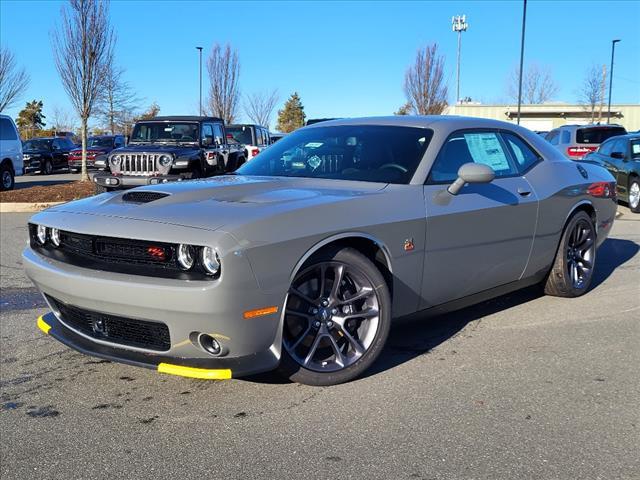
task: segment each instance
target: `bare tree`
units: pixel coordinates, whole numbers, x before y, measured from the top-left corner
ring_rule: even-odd
[[[11,51],[4,47],[0,47],[0,112],[9,107],[14,105],[24,93],[28,86],[30,81],[29,76],[24,68],[17,69],[15,57]]]
[[[558,92],[558,85],[556,84],[548,67],[543,67],[534,63],[526,67],[523,73],[522,92],[522,101],[526,104],[541,104],[553,99],[554,95]],[[514,103],[518,101],[519,68],[515,67],[511,73],[508,85],[508,94]]]
[[[75,122],[72,114],[68,111],[56,105],[53,107],[51,117],[51,125],[55,132],[72,132],[75,130],[74,126]]]
[[[236,50],[232,50],[228,43],[224,49],[216,43],[213,47],[207,61],[207,67],[210,85],[208,104],[209,110],[212,115],[222,118],[227,123],[233,123],[236,116],[239,96],[238,81],[239,79],[240,67]]]
[[[275,89],[270,92],[266,91],[246,96],[246,100],[244,108],[247,116],[256,124],[269,128],[271,116],[279,99],[278,91]]]
[[[82,156],[81,181],[89,180],[86,167],[86,151],[88,131],[88,121],[94,112],[112,62],[115,39],[108,17],[108,2],[104,0],[70,0],[68,8],[62,7],[62,22],[59,29],[54,31],[52,37],[53,50],[56,66],[64,87],[81,122]]]
[[[594,123],[596,114],[596,107],[603,101],[602,94],[603,90],[602,87],[603,79],[602,72],[602,68],[595,64],[593,64],[586,70],[584,79],[578,92],[579,96],[579,101],[591,114],[591,122]]]
[[[412,112],[422,115],[435,114],[440,114],[447,105],[448,89],[444,79],[444,57],[438,54],[437,44],[433,44],[418,50],[414,64],[408,68],[405,74],[404,91]]]
[[[115,66],[110,64],[106,73],[101,97],[97,105],[97,112],[103,119],[105,127],[109,130],[112,135],[124,129],[123,124],[124,118],[128,112],[135,110],[138,100],[129,83],[123,80],[124,69]]]

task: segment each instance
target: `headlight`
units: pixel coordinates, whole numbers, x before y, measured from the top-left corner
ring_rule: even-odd
[[[164,154],[166,155],[161,155],[159,158],[159,162],[162,167],[166,167],[170,165],[172,163],[173,159],[171,155],[168,155]]]
[[[180,244],[178,247],[178,261],[181,268],[185,270],[189,270],[193,267],[195,258],[195,250],[193,246],[184,244]]]
[[[111,165],[116,166],[120,164],[121,160],[121,156],[119,155],[113,155],[110,159],[110,161]]]
[[[56,228],[52,228],[50,232],[50,235],[51,241],[55,247],[59,247],[61,243],[60,231]]]
[[[208,247],[203,247],[201,253],[201,261],[202,265],[208,274],[215,275],[219,272],[220,268],[220,261],[217,253],[214,248]]]
[[[42,245],[45,245],[47,238],[47,229],[46,227],[42,225],[38,225],[37,228],[37,238],[38,242]]]

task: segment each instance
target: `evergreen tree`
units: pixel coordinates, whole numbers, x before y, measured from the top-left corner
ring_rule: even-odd
[[[42,112],[43,106],[43,102],[34,100],[32,102],[27,102],[24,109],[19,112],[16,122],[22,139],[28,139],[36,136],[36,132],[42,130],[45,125],[44,120],[45,116]]]
[[[282,110],[278,110],[278,117],[277,130],[284,133],[289,133],[303,126],[305,121],[306,116],[304,112],[304,108],[297,92],[294,92],[286,102]]]

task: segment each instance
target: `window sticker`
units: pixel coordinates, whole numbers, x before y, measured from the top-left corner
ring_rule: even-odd
[[[634,156],[636,155],[640,155],[640,143],[632,143],[632,152]]]
[[[487,165],[491,167],[496,171],[510,170],[508,161],[497,136],[495,133],[469,133],[464,135],[470,153],[475,163],[479,163]]]

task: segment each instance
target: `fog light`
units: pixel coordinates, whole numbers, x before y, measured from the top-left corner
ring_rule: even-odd
[[[50,233],[50,237],[52,242],[55,247],[59,247],[61,243],[60,231],[56,228],[52,228]]]
[[[203,247],[201,253],[201,261],[202,265],[208,274],[215,275],[219,272],[220,268],[220,263],[219,258],[217,253],[214,248],[208,247]]]
[[[46,227],[42,225],[38,225],[37,228],[37,239],[40,244],[43,245],[46,243],[47,237],[47,229]]]
[[[194,263],[195,254],[194,249],[191,245],[181,244],[178,247],[178,261],[181,268],[185,270],[189,270],[193,267]]]
[[[222,350],[221,346],[217,340],[213,336],[203,333],[198,336],[198,342],[203,349],[209,353],[213,355],[219,355]]]

